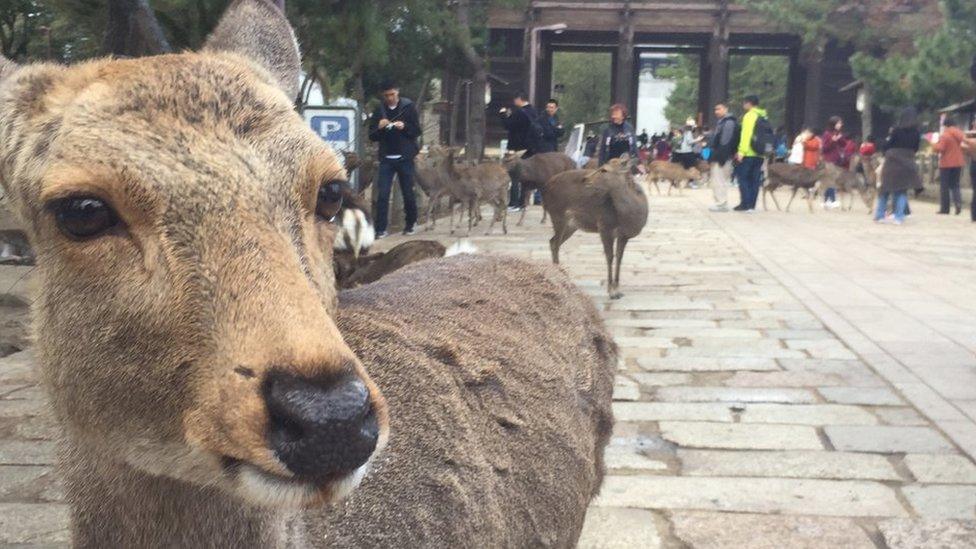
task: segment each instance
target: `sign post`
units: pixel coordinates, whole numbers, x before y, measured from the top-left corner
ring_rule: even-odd
[[[331,146],[339,156],[340,161],[345,162],[341,152],[350,152],[361,154],[359,147],[359,136],[360,122],[358,109],[350,107],[326,106],[304,107],[303,115],[312,130]],[[358,170],[353,175],[350,182],[355,189],[359,188],[359,175]]]

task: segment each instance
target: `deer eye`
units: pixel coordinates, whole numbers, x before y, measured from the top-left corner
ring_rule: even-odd
[[[98,198],[87,196],[61,198],[51,203],[49,207],[54,214],[57,226],[68,237],[76,239],[87,239],[96,237],[119,224],[119,219],[115,211],[104,201]]]
[[[316,215],[320,218],[327,221],[333,220],[338,213],[342,206],[343,200],[343,186],[347,184],[345,181],[337,180],[333,180],[324,183],[320,186],[317,194]]]

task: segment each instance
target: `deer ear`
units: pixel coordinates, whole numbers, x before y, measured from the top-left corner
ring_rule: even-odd
[[[234,0],[226,10],[217,26],[208,38],[204,47],[204,51],[221,51],[234,53],[244,56],[265,69],[275,78],[277,86],[291,99],[296,98],[299,90],[300,66],[300,54],[294,32],[281,10],[268,0]]]

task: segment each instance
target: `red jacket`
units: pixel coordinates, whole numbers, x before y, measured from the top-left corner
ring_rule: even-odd
[[[940,137],[939,141],[934,146],[935,150],[940,153],[940,168],[961,168],[966,163],[961,145],[965,138],[965,136],[959,128],[952,126],[946,128]]]
[[[806,168],[813,170],[817,168],[820,161],[820,157],[822,144],[820,138],[814,135],[809,139],[804,142],[804,153],[802,165]]]
[[[859,151],[860,155],[866,157],[874,155],[877,151],[875,144],[870,142],[864,142],[860,147]]]

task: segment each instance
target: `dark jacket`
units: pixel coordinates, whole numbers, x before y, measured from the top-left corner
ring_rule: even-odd
[[[558,140],[563,136],[564,130],[560,124],[557,116],[553,116],[543,115],[541,119],[542,141],[539,152],[558,152]]]
[[[712,152],[709,160],[723,166],[735,155],[737,148],[739,131],[739,127],[736,118],[731,115],[725,115],[717,124],[709,140],[709,146]]]
[[[915,159],[915,155],[919,149],[921,140],[920,133],[917,127],[901,127],[893,130],[885,142],[885,160],[881,175],[881,192],[900,192],[922,188],[922,180]]]
[[[422,133],[416,108],[412,101],[402,96],[396,107],[392,108],[382,104],[375,110],[369,122],[369,140],[379,143],[379,156],[380,160],[384,159],[389,156],[401,156],[405,159],[413,159],[419,151],[417,139]],[[392,123],[402,121],[405,127],[401,130],[390,127],[379,130],[378,124],[380,120],[385,118]]]
[[[509,116],[502,115],[501,119],[504,127],[508,132],[508,150],[525,150],[531,153],[539,152],[541,144],[539,143],[534,125],[538,123],[538,113],[531,104],[527,104],[522,107],[514,110]]]
[[[628,122],[625,121],[619,125],[611,123],[603,132],[600,143],[599,163],[601,166],[611,159],[620,157],[624,154],[628,154],[632,158],[638,158],[636,138],[633,128]]]

